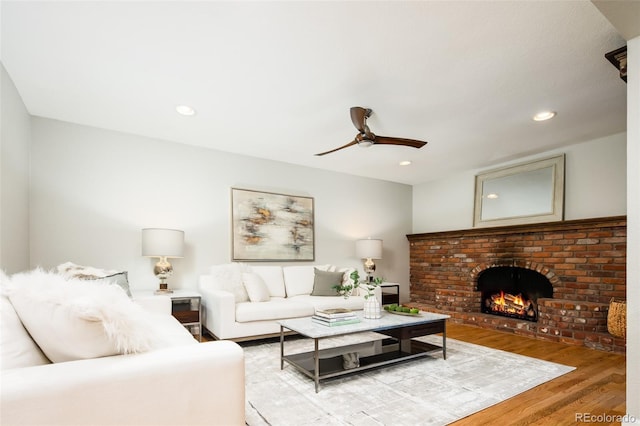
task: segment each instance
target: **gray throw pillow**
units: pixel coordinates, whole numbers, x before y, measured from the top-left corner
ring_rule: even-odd
[[[107,270],[90,266],[84,266],[75,264],[71,262],[67,262],[57,266],[56,269],[58,273],[68,278],[77,278],[81,280],[89,280],[109,284],[115,284],[121,287],[129,297],[132,297],[128,280],[128,275],[126,271],[122,272],[115,270]]]
[[[332,287],[343,284],[342,283],[344,272],[332,272],[324,271],[314,268],[314,284],[311,296],[339,296],[337,290]]]
[[[126,292],[127,296],[132,297],[129,285],[128,278],[128,274],[126,271],[103,277],[88,278],[84,278],[84,279],[96,282],[100,282],[108,284],[114,284],[119,286]]]

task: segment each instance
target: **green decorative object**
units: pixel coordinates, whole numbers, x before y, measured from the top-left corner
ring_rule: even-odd
[[[385,279],[378,277],[370,282],[364,281],[360,281],[359,272],[356,270],[349,275],[353,283],[347,284],[341,284],[333,286],[336,291],[346,299],[352,295],[353,291],[359,288],[365,289],[366,293],[364,296],[365,300],[374,295],[374,289],[380,285]]]

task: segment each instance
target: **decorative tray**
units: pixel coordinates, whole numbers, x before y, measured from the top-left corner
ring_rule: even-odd
[[[411,313],[395,311],[385,310],[384,311],[392,314],[410,316],[421,316],[422,313],[421,312],[415,313]]]

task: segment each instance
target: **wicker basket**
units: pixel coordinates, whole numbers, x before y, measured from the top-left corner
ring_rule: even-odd
[[[617,300],[612,297],[609,307],[607,321],[607,327],[610,334],[616,337],[626,339],[626,300]]]

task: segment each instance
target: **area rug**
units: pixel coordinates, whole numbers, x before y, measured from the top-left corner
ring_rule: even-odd
[[[246,363],[246,421],[249,426],[269,425],[278,426],[297,425],[445,425],[484,409],[569,372],[575,368],[447,338],[447,361],[443,359],[441,351],[433,352],[427,357],[352,375],[321,381],[319,393],[315,393],[313,380],[286,363],[284,370],[280,370],[280,342],[268,342],[244,344]],[[375,333],[363,333],[320,342],[322,348],[371,341],[381,337]],[[286,354],[313,350],[313,340],[301,339],[286,340]],[[442,338],[438,336],[427,336],[417,339],[432,344],[441,345]]]

